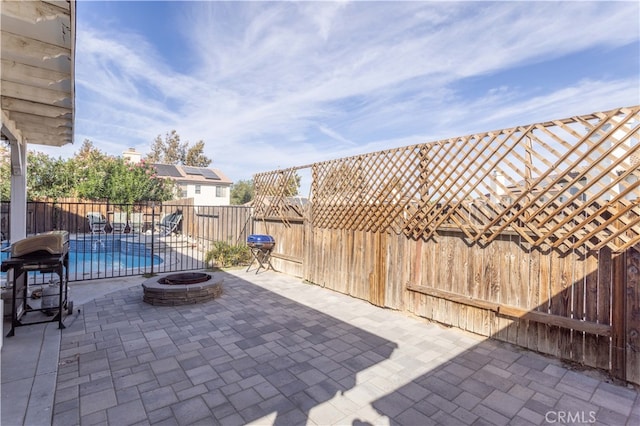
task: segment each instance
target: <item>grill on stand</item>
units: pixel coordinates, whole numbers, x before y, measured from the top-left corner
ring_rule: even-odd
[[[15,335],[15,327],[57,321],[60,329],[65,328],[62,316],[62,310],[67,309],[69,314],[73,312],[73,304],[68,299],[68,290],[67,286],[69,275],[68,269],[69,259],[69,242],[68,231],[55,231],[27,237],[14,243],[11,247],[11,257],[3,261],[1,265],[2,272],[8,272],[8,279],[12,284],[11,323],[11,329],[7,337]],[[35,307],[37,300],[32,296],[33,301],[28,302],[28,274],[34,272],[55,274],[58,278],[51,278],[51,285],[42,289],[42,295],[39,307]],[[28,322],[23,322],[22,317],[33,311],[43,312],[47,316],[53,316],[53,318]]]
[[[271,255],[275,245],[275,239],[269,235],[254,234],[247,237],[247,244],[250,249],[253,259],[247,269],[247,273],[249,271],[254,262],[258,261],[258,267],[255,274],[257,274],[260,269],[266,269],[270,268],[275,271],[270,261]]]

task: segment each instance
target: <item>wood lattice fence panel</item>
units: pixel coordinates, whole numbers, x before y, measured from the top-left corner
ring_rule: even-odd
[[[291,199],[297,189],[298,176],[297,171],[305,167],[293,167],[295,168],[283,169],[273,172],[260,173],[254,176],[254,185],[255,195],[253,204],[255,217],[259,219],[279,219],[288,224],[289,220],[293,218],[303,218],[305,206],[297,200]]]
[[[470,241],[488,243],[505,232],[515,232],[528,242],[537,246],[543,243],[556,247],[597,249],[607,246],[616,251],[622,251],[640,242],[640,105],[582,116],[482,133],[318,163],[311,165],[312,176],[311,191],[313,225],[317,227],[379,232],[390,230],[398,234],[403,233],[414,239],[432,237],[442,229],[453,228],[462,230]],[[257,215],[284,217],[287,203],[287,186],[300,167],[255,175]]]

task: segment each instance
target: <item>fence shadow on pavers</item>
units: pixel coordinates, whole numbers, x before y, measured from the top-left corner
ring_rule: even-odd
[[[307,423],[311,409],[354,387],[357,374],[389,358],[397,347],[395,343],[230,274],[215,271],[224,278],[224,294],[219,298],[202,304],[172,307],[151,306],[142,301],[142,287],[136,286],[106,295],[83,305],[77,318],[71,320],[62,334],[60,361],[52,422],[60,425],[106,423],[121,425],[147,421],[152,424],[165,421],[180,424],[245,424],[251,422],[287,425]]]
[[[431,368],[428,372],[411,377],[395,378],[404,384],[372,402],[372,406],[379,414],[388,418],[391,425],[513,425],[550,425],[554,424],[573,425],[595,424],[602,425],[624,425],[637,424],[640,419],[640,393],[633,388],[614,383],[604,372],[588,369],[584,370],[574,364],[568,364],[556,358],[540,354],[506,343],[493,340],[484,340],[469,348],[458,353],[444,342],[434,342],[430,349],[433,356],[432,368],[427,362],[422,368]],[[450,351],[449,356],[443,355]]]

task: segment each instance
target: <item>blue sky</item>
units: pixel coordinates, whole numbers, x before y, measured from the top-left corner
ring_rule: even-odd
[[[31,146],[54,156],[70,157],[86,138],[108,154],[120,155],[128,146],[147,154],[155,137],[175,129],[187,142],[205,141],[205,154],[234,181],[250,178],[255,173],[390,148],[611,109],[640,103],[640,4],[636,2],[373,2],[351,1],[329,2],[171,2],[77,1],[76,92],[75,144],[57,149]]]

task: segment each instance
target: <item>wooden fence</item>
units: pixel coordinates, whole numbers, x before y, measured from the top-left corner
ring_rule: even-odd
[[[255,175],[255,232],[272,234],[277,240],[273,263],[277,270],[298,276],[308,281],[389,308],[396,309],[578,363],[610,371],[613,376],[640,384],[640,168],[639,106],[383,151]],[[301,209],[292,209],[286,185],[302,168],[311,168],[311,201]]]

